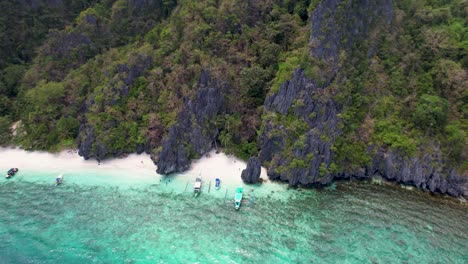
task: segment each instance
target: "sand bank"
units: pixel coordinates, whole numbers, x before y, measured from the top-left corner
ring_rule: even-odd
[[[124,158],[109,159],[99,163],[95,160],[85,160],[77,154],[76,150],[66,150],[56,154],[37,151],[27,151],[20,149],[0,148],[0,169],[2,174],[12,167],[16,167],[21,170],[12,180],[18,180],[35,182],[52,183],[58,174],[65,174],[64,183],[72,184],[126,187],[133,188],[155,186],[162,191],[182,193],[191,193],[194,180],[197,176],[201,176],[203,180],[203,193],[221,197],[233,194],[235,187],[244,186],[247,191],[255,190],[255,194],[273,194],[277,191],[284,191],[288,185],[271,182],[267,180],[266,171],[263,167],[261,177],[265,183],[257,185],[244,185],[240,176],[242,171],[246,166],[245,162],[234,157],[221,153],[212,152],[198,160],[193,161],[191,168],[187,172],[167,176],[157,175],[156,166],[147,154],[131,154]],[[221,178],[221,190],[215,190],[214,184],[215,178]],[[8,181],[3,179],[0,181]]]

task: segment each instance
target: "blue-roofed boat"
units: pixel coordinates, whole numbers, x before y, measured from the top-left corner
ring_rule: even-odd
[[[56,181],[56,185],[54,186],[57,186],[61,184],[62,184],[63,180],[63,175],[61,174],[57,176]]]
[[[220,189],[220,184],[221,182],[219,178],[216,178],[215,181],[215,187],[217,190]]]
[[[10,178],[12,177],[19,171],[18,168],[12,168],[9,170],[8,171],[5,177],[6,178]]]

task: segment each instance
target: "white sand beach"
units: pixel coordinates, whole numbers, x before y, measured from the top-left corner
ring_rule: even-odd
[[[194,160],[190,169],[184,173],[167,176],[157,175],[156,166],[147,154],[131,154],[124,158],[115,158],[106,160],[99,163],[95,160],[85,160],[79,156],[76,150],[66,150],[59,153],[50,153],[38,151],[27,151],[16,148],[0,148],[0,167],[1,173],[5,173],[9,168],[16,167],[21,171],[11,180],[17,180],[46,183],[53,183],[56,176],[60,174],[64,174],[64,183],[70,184],[91,185],[137,188],[158,185],[162,191],[179,192],[191,192],[193,183],[197,176],[201,176],[203,180],[203,193],[218,196],[226,196],[226,191],[231,194],[237,186],[242,186],[259,194],[270,194],[287,188],[286,184],[277,183],[269,181],[266,174],[266,170],[262,168],[261,177],[264,183],[253,185],[245,185],[240,178],[242,170],[246,168],[246,162],[223,153],[217,154],[213,151],[198,160]],[[221,178],[221,189],[216,191],[213,184],[216,178]],[[8,181],[2,177],[2,181]]]

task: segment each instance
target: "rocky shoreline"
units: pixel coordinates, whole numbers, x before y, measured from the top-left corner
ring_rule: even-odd
[[[257,137],[258,157],[252,157],[242,177],[246,183],[254,183],[258,181],[258,168],[261,164],[266,168],[270,179],[287,182],[292,186],[305,186],[328,185],[334,180],[356,178],[369,179],[375,176],[400,183],[414,186],[419,189],[437,193],[447,194],[454,197],[468,197],[468,176],[466,172],[458,172],[453,164],[442,154],[442,146],[435,140],[430,139],[416,147],[416,151],[410,155],[396,148],[365,142],[367,149],[363,151],[371,161],[352,166],[342,166],[340,170],[335,169],[337,152],[335,146],[336,140],[344,135],[342,115],[352,102],[351,96],[346,93],[341,101],[336,98],[346,81],[350,77],[344,66],[354,64],[353,56],[356,49],[364,55],[362,60],[369,63],[376,50],[376,32],[392,25],[395,18],[394,2],[390,0],[362,1],[325,0],[320,2],[310,15],[310,38],[307,52],[309,56],[320,69],[312,76],[308,75],[306,69],[297,68],[290,79],[284,82],[276,89],[271,89],[263,104],[262,124]],[[151,158],[157,166],[157,173],[162,174],[180,173],[189,169],[192,160],[203,156],[214,148],[219,141],[220,128],[216,121],[231,110],[225,106],[231,88],[221,77],[210,74],[209,69],[203,69],[194,86],[195,92],[190,96],[183,97],[183,104],[177,115],[176,123],[169,127],[165,136],[155,149],[145,146],[138,146],[138,152],[145,151],[152,154]],[[112,154],[105,147],[95,143],[96,134],[92,126],[82,125],[79,147],[80,155],[86,159],[93,156],[100,159]],[[123,81],[130,86],[133,77],[149,68],[151,61],[143,57],[138,60],[142,66],[122,69],[129,77]],[[129,93],[125,88],[121,94]]]
[[[468,197],[468,176],[459,173],[448,165],[441,152],[440,146],[433,142],[420,146],[415,155],[411,157],[402,152],[375,146],[368,146],[367,154],[372,158],[370,163],[358,169],[349,168],[339,173],[330,170],[335,156],[333,145],[338,137],[342,134],[341,128],[342,122],[340,115],[345,105],[338,103],[328,91],[331,84],[339,79],[346,79],[346,73],[342,72],[339,54],[350,51],[355,45],[367,39],[376,26],[390,25],[393,18],[393,4],[391,0],[379,0],[371,3],[365,2],[353,5],[349,2],[336,0],[325,0],[311,14],[310,56],[325,62],[328,66],[317,79],[307,77],[304,69],[297,69],[292,78],[281,85],[278,91],[270,94],[264,102],[264,122],[262,131],[258,139],[259,161],[267,168],[269,179],[287,182],[292,186],[304,186],[327,185],[338,179],[360,178],[367,179],[377,176],[400,183],[414,186],[419,189],[459,197]],[[222,112],[222,94],[215,92],[221,88],[204,72],[198,82],[201,89],[195,99],[187,101],[187,106],[180,114],[181,122],[170,129],[169,136],[163,144],[163,150],[155,160],[159,173],[170,173],[182,171],[189,167],[190,160],[187,156],[187,152],[194,152],[198,155],[202,155],[210,150],[217,139],[216,129],[206,121],[213,118]],[[248,183],[255,182],[253,163],[257,158],[251,158],[242,178]],[[369,45],[368,58],[374,53],[373,45]],[[184,131],[186,136],[181,136],[176,130]],[[189,151],[183,148],[184,144],[192,147]],[[195,120],[188,122],[188,116],[193,116]],[[343,14],[334,14],[340,9]],[[325,26],[333,30],[324,31]],[[344,28],[354,28],[349,32]],[[206,90],[210,85],[215,87]],[[200,105],[195,108],[191,105]]]

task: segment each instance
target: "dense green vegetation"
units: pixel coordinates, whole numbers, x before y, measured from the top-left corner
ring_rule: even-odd
[[[28,68],[36,55],[35,51],[45,40],[49,30],[59,29],[72,22],[75,17],[95,2],[91,0],[53,1],[53,3],[46,1],[6,1],[2,0],[0,3],[0,8],[2,12],[0,16],[0,110],[2,133],[1,143],[6,143],[8,138],[8,129],[3,129],[7,124],[18,119],[17,112],[15,112],[15,102],[24,73]]]
[[[254,1],[232,0],[177,1],[173,0],[145,1],[112,0],[92,1],[58,1],[54,7],[38,0],[36,5],[20,5],[21,1],[0,1],[4,12],[0,17],[2,22],[0,64],[0,143],[5,144],[13,142],[29,149],[55,150],[76,145],[85,131],[94,133],[93,152],[104,148],[111,149],[109,155],[134,151],[143,148],[157,152],[170,126],[175,123],[185,97],[191,97],[196,91],[197,80],[202,70],[208,70],[212,76],[226,84],[227,112],[215,120],[220,132],[218,142],[228,152],[244,158],[257,154],[257,135],[262,125],[262,105],[267,95],[278,90],[280,84],[289,79],[296,68],[304,68],[308,76],[320,82],[320,72],[326,68],[324,63],[308,56],[308,44],[310,32],[309,15],[320,1],[300,0],[264,0]],[[369,40],[347,54],[347,65],[341,65],[346,77],[332,86],[334,99],[344,104],[346,109],[341,114],[343,135],[333,145],[337,157],[331,169],[338,171],[350,167],[360,167],[371,160],[365,146],[372,144],[403,151],[413,156],[422,142],[436,141],[455,165],[467,160],[467,64],[467,1],[417,0],[396,0],[392,26],[378,28]],[[288,131],[292,134],[290,145],[301,145],[302,123],[290,116],[282,117],[276,116],[270,118],[289,124]],[[21,119],[15,138],[7,133],[9,125]],[[366,52],[370,46],[375,48],[375,55],[368,61]],[[293,166],[304,166],[305,160],[296,160]]]
[[[342,112],[344,135],[337,140],[335,148],[337,155],[336,162],[347,167],[359,167],[371,161],[365,146],[371,144],[402,151],[408,155],[414,155],[419,146],[432,142],[440,145],[453,164],[464,162],[462,170],[466,170],[468,124],[466,120],[468,96],[467,53],[468,36],[466,15],[467,1],[397,1],[395,14],[392,26],[379,28],[380,33],[374,40],[377,44],[376,56],[368,63],[363,59],[355,59],[356,67],[344,66],[349,80],[341,88],[338,98],[352,98],[353,103]],[[362,53],[368,43],[363,43],[363,47],[353,50],[353,58],[362,58],[367,55]]]

